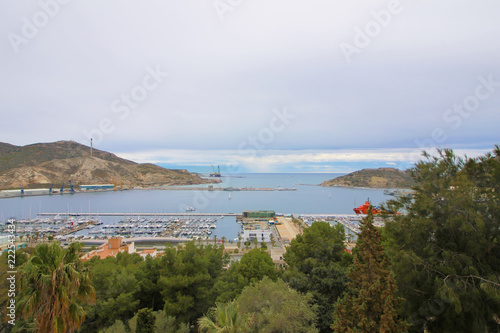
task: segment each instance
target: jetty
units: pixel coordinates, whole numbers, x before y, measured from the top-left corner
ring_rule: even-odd
[[[105,213],[103,212],[99,213],[83,212],[79,213],[65,212],[54,213],[46,212],[47,213],[40,212],[37,216],[45,216],[52,217],[50,216],[71,217],[106,217],[110,216],[129,217],[164,217],[168,216],[173,217],[209,217],[214,216],[219,217],[224,216],[237,216],[241,214],[235,213],[195,213],[191,212],[187,213],[147,213],[141,212],[133,213],[113,212]]]
[[[187,190],[196,191],[297,191],[297,189],[293,187],[294,188],[285,188],[281,187],[273,188],[268,188],[246,187],[216,187],[212,185],[207,186],[209,187],[189,187],[183,186],[175,187],[171,186],[161,187],[146,188],[144,189],[165,190],[176,190],[183,191]]]

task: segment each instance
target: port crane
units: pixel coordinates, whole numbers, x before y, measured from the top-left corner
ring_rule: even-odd
[[[70,194],[74,194],[75,192],[74,187],[71,180],[69,180],[70,190],[69,189]]]
[[[214,172],[210,174],[210,177],[221,177],[220,166],[217,166],[217,171],[213,165],[211,165],[213,171]]]
[[[69,192],[70,194],[74,194],[75,192],[74,185],[73,185],[71,180],[69,180],[69,183],[70,187]],[[63,182],[59,191],[60,194],[63,194],[64,190],[64,187],[65,183]],[[53,184],[49,190],[49,193],[52,193],[52,188]]]

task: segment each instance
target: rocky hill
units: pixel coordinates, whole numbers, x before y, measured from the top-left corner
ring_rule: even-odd
[[[320,186],[332,186],[355,187],[382,188],[409,188],[413,185],[413,181],[408,172],[392,168],[381,168],[377,169],[365,169],[358,171],[330,180],[323,182]]]
[[[190,173],[185,170],[175,170],[167,169],[151,164],[139,164],[119,157],[111,153],[94,149],[90,157],[90,148],[72,141],[58,141],[60,142],[35,144],[26,146],[15,146],[8,144],[0,143],[0,189],[7,189],[23,187],[28,188],[47,187],[53,183],[57,185],[71,181],[76,185],[83,184],[112,184],[131,187],[136,186],[182,185],[209,183],[215,182],[220,180],[203,179],[199,175]]]

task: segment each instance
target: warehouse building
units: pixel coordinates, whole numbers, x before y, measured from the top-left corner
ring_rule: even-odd
[[[109,190],[114,189],[115,185],[113,184],[98,184],[94,185],[79,185],[79,190],[82,191],[88,191],[105,190]]]

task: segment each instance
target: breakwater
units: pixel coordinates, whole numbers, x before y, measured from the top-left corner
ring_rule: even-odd
[[[50,216],[71,217],[106,217],[110,216],[131,217],[152,217],[173,216],[177,217],[178,216],[198,217],[213,216],[237,216],[242,214],[232,213],[143,213],[145,212],[137,213],[111,213],[84,213],[86,212],[78,213],[71,213],[65,212],[53,213],[47,212],[49,213],[38,213],[38,216],[45,216],[52,217]]]

